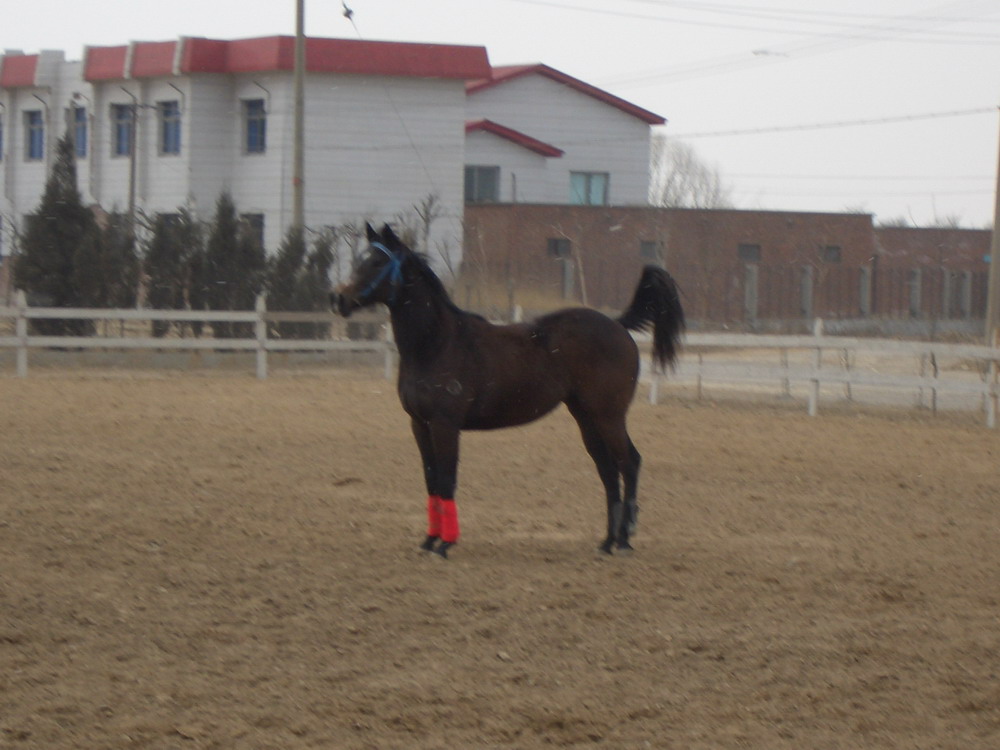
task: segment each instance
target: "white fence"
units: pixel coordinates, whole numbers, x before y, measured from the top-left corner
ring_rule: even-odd
[[[790,397],[802,393],[810,415],[817,415],[821,397],[892,405],[911,397],[912,404],[936,411],[947,396],[960,408],[982,408],[987,427],[997,427],[1000,359],[1000,348],[976,345],[860,338],[824,335],[822,321],[816,321],[812,335],[761,335],[710,333],[689,333],[685,338],[685,350],[675,371],[666,376],[646,369],[645,375],[651,379],[650,401],[656,403],[664,378],[672,385],[692,385],[700,399],[709,387],[737,384]]]
[[[710,333],[688,333],[678,369],[667,377],[671,387],[693,387],[700,398],[710,386],[738,386],[743,389],[768,389],[791,398],[802,392],[810,415],[817,415],[821,398],[873,400],[878,403],[895,403],[885,394],[905,398],[912,394],[917,404],[937,411],[941,398],[958,395],[984,412],[986,425],[996,428],[999,392],[1000,347],[828,336],[824,335],[819,320],[812,335],[793,336]],[[15,349],[17,375],[27,376],[30,351],[54,348],[104,350],[177,350],[242,351],[255,353],[257,378],[267,378],[269,353],[350,351],[382,353],[387,379],[394,372],[395,346],[386,336],[378,340],[354,341],[341,338],[303,340],[270,338],[268,323],[330,323],[342,320],[331,314],[267,312],[263,297],[258,299],[255,311],[181,311],[117,309],[30,308],[19,295],[17,307],[0,308],[0,349]],[[220,322],[253,324],[254,338],[189,338],[113,335],[77,336],[50,336],[28,335],[29,320],[74,319],[129,322]],[[650,382],[650,401],[656,403],[664,379],[645,362],[643,377]],[[14,334],[2,335],[5,321]]]
[[[68,349],[110,350],[241,351],[255,353],[257,378],[265,379],[268,374],[268,354],[279,352],[321,352],[342,351],[383,353],[386,378],[390,377],[394,367],[395,346],[383,336],[381,340],[348,340],[344,338],[316,339],[284,339],[268,337],[269,323],[334,324],[343,320],[329,313],[268,312],[263,295],[258,297],[255,311],[203,311],[136,309],[42,308],[27,307],[23,294],[19,292],[15,307],[0,308],[0,322],[13,320],[13,335],[0,335],[0,349],[15,349],[17,376],[27,376],[30,351],[59,348]],[[69,336],[29,335],[29,320],[47,320],[114,321],[131,324],[158,321],[171,323],[218,322],[253,325],[254,336],[249,338],[185,337],[181,338],[126,335],[121,326],[117,335]]]

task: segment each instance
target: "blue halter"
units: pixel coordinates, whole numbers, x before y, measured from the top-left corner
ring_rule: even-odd
[[[388,305],[394,303],[398,289],[402,282],[402,262],[399,257],[380,242],[372,242],[371,247],[382,252],[388,257],[389,261],[361,293],[360,297],[365,300],[388,278],[391,285],[391,290]]]

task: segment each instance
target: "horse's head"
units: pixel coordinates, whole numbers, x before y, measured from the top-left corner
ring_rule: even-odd
[[[378,303],[391,305],[396,297],[402,282],[404,254],[409,251],[388,225],[384,225],[380,234],[370,224],[366,224],[366,231],[369,244],[368,250],[355,269],[349,281],[341,286],[331,294],[331,303],[338,312],[347,318],[354,310]]]

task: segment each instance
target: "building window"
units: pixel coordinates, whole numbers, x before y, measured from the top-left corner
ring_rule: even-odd
[[[574,205],[607,205],[609,177],[608,173],[592,172],[570,172],[570,203]]]
[[[180,153],[181,143],[181,115],[179,102],[175,100],[158,102],[157,108],[159,123],[159,154],[164,155],[176,155]]]
[[[244,137],[244,143],[245,153],[249,154],[266,153],[266,115],[265,102],[262,98],[243,101]]]
[[[240,218],[248,235],[252,238],[256,240],[260,247],[264,247],[264,214],[256,213],[249,213],[245,214],[241,214]]]
[[[840,245],[825,245],[821,247],[821,255],[822,261],[826,263],[837,264],[841,263],[842,255]]]
[[[133,119],[134,107],[128,104],[112,104],[111,109],[112,133],[112,155],[119,157],[131,155],[134,125]]]
[[[78,159],[86,158],[88,149],[88,123],[87,110],[83,107],[73,106],[71,109],[71,129],[74,147],[74,153]]]
[[[547,252],[550,257],[559,258],[568,258],[571,254],[571,244],[569,239],[565,238],[549,238],[547,241]]]
[[[497,202],[499,198],[500,166],[465,166],[465,202],[470,203],[482,203]]]
[[[656,262],[663,262],[663,243],[656,241],[640,241],[639,255],[641,259]]]
[[[24,113],[25,121],[25,133],[26,143],[25,156],[26,160],[33,161],[42,160],[44,157],[44,143],[45,131],[43,114],[41,110],[31,110]]]
[[[759,263],[761,258],[761,247],[759,244],[745,243],[738,244],[738,254],[739,260],[745,263]]]

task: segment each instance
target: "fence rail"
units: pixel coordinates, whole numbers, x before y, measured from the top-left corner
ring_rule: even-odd
[[[694,385],[700,398],[707,383],[774,386],[789,396],[794,386],[806,389],[808,414],[817,415],[823,388],[843,387],[848,398],[853,398],[855,387],[917,392],[920,402],[936,410],[939,394],[959,394],[981,400],[987,426],[996,428],[998,412],[1000,348],[976,345],[861,338],[824,335],[822,321],[817,321],[812,335],[784,335],[689,333],[685,340],[686,350],[676,371],[670,377],[670,383]],[[263,298],[258,299],[255,311],[184,311],[116,309],[31,308],[19,297],[16,307],[0,307],[0,323],[13,320],[14,335],[0,335],[0,349],[15,349],[17,375],[27,376],[30,351],[54,348],[121,350],[203,350],[255,352],[257,378],[268,377],[268,353],[295,351],[361,351],[383,353],[386,378],[393,376],[396,348],[387,335],[377,340],[317,339],[284,339],[269,337],[269,323],[294,323],[331,324],[340,319],[329,313],[268,312]],[[248,338],[179,338],[123,335],[59,336],[29,335],[29,320],[78,319],[97,321],[218,322],[252,324],[255,336]],[[663,376],[653,371],[646,359],[642,376],[650,382],[650,402],[657,402]],[[903,361],[919,363],[916,373],[906,372]],[[878,368],[865,361],[878,361]]]
[[[28,307],[22,293],[18,293],[15,307],[0,307],[0,320],[14,320],[14,336],[0,336],[0,349],[15,349],[17,375],[23,377],[28,374],[29,352],[33,349],[169,350],[184,351],[239,351],[256,353],[256,376],[264,380],[268,374],[268,354],[274,352],[302,351],[321,352],[342,351],[383,353],[386,378],[390,377],[394,367],[395,345],[385,337],[376,340],[320,339],[284,339],[269,337],[268,323],[298,323],[331,324],[340,319],[331,313],[302,313],[267,311],[264,296],[258,297],[254,311],[210,311],[131,309],[51,308]],[[201,322],[240,323],[254,325],[253,337],[186,337],[182,338],[120,335],[62,336],[29,334],[30,320],[80,320],[122,322]]]
[[[793,385],[805,386],[808,413],[813,417],[818,413],[822,388],[841,385],[847,399],[854,400],[856,387],[895,392],[908,391],[917,394],[917,402],[937,412],[939,395],[954,394],[981,400],[986,426],[996,429],[1000,386],[1000,348],[978,345],[861,338],[824,335],[822,320],[816,320],[812,335],[767,335],[711,333],[690,333],[685,338],[686,351],[676,371],[670,375],[670,382],[694,384],[699,398],[703,395],[706,383],[776,385],[784,395],[791,396]],[[651,380],[650,402],[657,401],[663,375],[647,367],[643,374]],[[915,364],[915,374],[904,371],[910,363]],[[740,350],[739,358],[734,359],[730,354]]]

